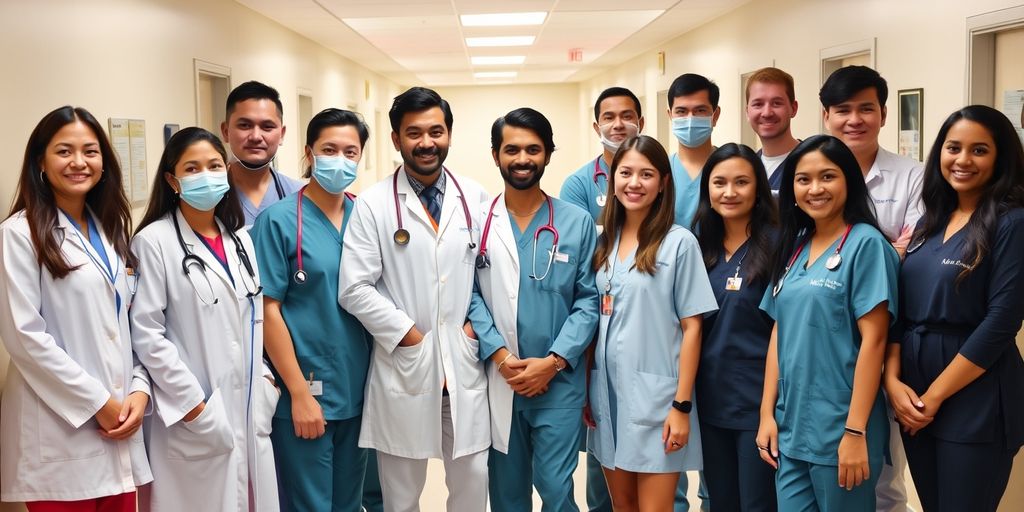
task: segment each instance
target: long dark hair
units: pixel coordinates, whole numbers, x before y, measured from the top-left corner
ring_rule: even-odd
[[[958,204],[958,195],[941,174],[941,155],[949,131],[954,124],[961,120],[975,122],[985,128],[994,141],[996,156],[992,177],[985,185],[975,210],[965,227],[965,248],[962,256],[967,265],[957,276],[957,283],[970,274],[991,250],[991,241],[997,227],[999,216],[1013,208],[1024,206],[1024,150],[1013,126],[1003,113],[985,105],[971,105],[956,111],[949,115],[941,126],[927,158],[922,194],[925,212],[912,237],[910,247],[917,245],[944,229],[950,216]]]
[[[136,229],[136,233],[178,207],[179,198],[167,180],[166,174],[174,175],[175,167],[186,150],[193,145],[204,141],[210,143],[226,162],[227,158],[226,150],[219,138],[207,130],[197,127],[188,127],[174,134],[167,143],[157,168],[147,210]],[[236,231],[244,225],[244,218],[235,188],[232,185],[214,210],[214,216],[223,223],[226,229],[232,232]],[[228,173],[229,183],[232,178]]]
[[[774,242],[770,234],[778,224],[778,213],[762,161],[752,149],[745,145],[733,143],[728,143],[715,150],[709,157],[701,172],[700,196],[692,227],[701,248],[705,266],[710,269],[716,265],[724,243],[725,229],[723,218],[711,207],[709,187],[711,175],[715,167],[726,160],[738,158],[748,163],[753,171],[756,189],[754,205],[751,211],[748,227],[750,235],[747,252],[744,258],[744,266],[751,282],[767,277],[775,252]]]
[[[851,151],[841,140],[829,135],[816,135],[805,140],[798,144],[781,165],[782,169],[781,182],[779,193],[779,213],[781,225],[777,257],[772,269],[771,278],[773,285],[779,281],[802,233],[812,233],[815,227],[814,220],[795,204],[794,183],[795,171],[798,163],[806,154],[817,151],[821,153],[842,171],[846,184],[847,196],[843,211],[844,221],[849,224],[867,224],[881,232],[876,219],[873,203],[866,186],[859,164]]]
[[[53,232],[58,223],[55,197],[50,184],[43,174],[42,163],[48,146],[57,132],[65,126],[77,122],[83,123],[92,130],[98,142],[104,170],[101,179],[87,194],[85,202],[99,220],[99,229],[107,236],[118,256],[123,259],[128,267],[136,267],[136,260],[129,247],[130,206],[122,186],[122,174],[117,157],[101,125],[93,115],[81,107],[64,106],[50,112],[43,117],[29,136],[15,198],[8,216],[24,209],[37,260],[55,278],[63,278],[76,268],[69,265],[60,249],[60,244]]]
[[[605,266],[612,255],[613,246],[625,220],[625,209],[614,194],[617,169],[624,155],[630,151],[636,151],[648,159],[659,174],[659,179],[664,181],[663,191],[656,197],[638,233],[638,245],[633,268],[653,276],[657,271],[656,259],[658,250],[664,238],[674,223],[675,206],[674,191],[670,161],[665,150],[657,140],[649,136],[640,135],[625,140],[615,154],[611,163],[607,188],[608,201],[602,212],[601,219],[605,229],[599,237],[593,263],[595,271]]]

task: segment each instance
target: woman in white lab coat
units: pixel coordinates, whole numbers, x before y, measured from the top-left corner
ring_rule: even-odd
[[[30,135],[11,214],[0,226],[0,334],[11,359],[0,415],[0,500],[27,502],[28,511],[135,511],[135,488],[152,480],[140,428],[149,397],[149,384],[144,371],[133,359],[128,322],[129,289],[126,268],[135,265],[128,244],[129,205],[122,188],[119,164],[99,122],[84,109],[66,106],[47,113]]]
[[[156,416],[147,423],[147,439],[155,479],[150,496],[139,502],[144,509],[173,512],[279,510],[273,454],[269,439],[270,423],[279,395],[262,357],[262,298],[252,241],[243,228],[242,212],[227,177],[225,151],[219,139],[208,131],[195,127],[185,129],[170,138],[159,163],[148,209],[131,244],[139,260],[138,286],[131,312],[133,342],[139,358],[151,375]]]

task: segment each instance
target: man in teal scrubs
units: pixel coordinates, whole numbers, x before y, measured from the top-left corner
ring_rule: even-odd
[[[672,123],[671,130],[679,143],[677,152],[672,155],[671,160],[673,179],[676,189],[675,223],[684,227],[690,229],[699,199],[700,179],[701,171],[714,149],[711,139],[712,131],[721,113],[718,103],[720,94],[719,87],[713,82],[701,75],[686,73],[675,79],[668,90],[668,113]]]
[[[503,194],[481,207],[485,212],[477,274],[479,293],[475,293],[469,317],[480,341],[480,359],[490,358],[488,372],[493,444],[489,459],[489,486],[491,510],[498,512],[531,510],[533,484],[542,498],[544,511],[575,511],[572,474],[577,467],[586,379],[585,350],[593,338],[598,319],[598,296],[591,261],[597,242],[592,218],[583,210],[547,195],[538,185],[554,148],[551,124],[539,111],[521,107],[496,120],[492,127],[492,154],[506,184]]]

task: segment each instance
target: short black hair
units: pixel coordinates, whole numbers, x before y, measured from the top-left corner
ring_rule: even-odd
[[[360,147],[364,148],[369,136],[369,130],[367,125],[361,116],[357,113],[347,110],[335,108],[328,108],[315,115],[309,122],[307,128],[305,145],[312,147],[324,129],[333,126],[352,126],[357,131],[360,141]]]
[[[819,96],[823,109],[827,110],[831,107],[842,103],[864,90],[871,88],[875,88],[880,107],[885,107],[888,95],[887,82],[878,72],[871,68],[857,65],[843,67],[833,72],[827,79],[820,89]]]
[[[687,96],[704,90],[708,91],[709,100],[713,108],[717,109],[719,105],[720,91],[718,86],[712,81],[702,75],[691,73],[687,73],[675,78],[667,92],[668,108],[671,109],[675,98],[681,96]]]
[[[619,87],[610,87],[601,92],[594,104],[594,114],[595,120],[599,120],[600,114],[600,106],[603,100],[612,97],[628,97],[635,103],[635,110],[638,117],[642,117],[642,111],[641,104],[636,95],[627,88]]]
[[[445,100],[434,90],[422,87],[413,87],[395,97],[389,113],[389,118],[392,129],[395,133],[399,133],[403,116],[411,112],[420,112],[436,107],[442,109],[446,126],[449,132],[452,131],[453,117],[449,103]]]
[[[272,87],[257,81],[248,81],[234,88],[229,94],[226,101],[226,118],[230,117],[238,103],[247,100],[269,100],[275,103],[279,117],[283,118],[283,105],[280,99],[280,95],[278,91]]]
[[[531,108],[523,107],[514,110],[496,119],[492,125],[491,132],[491,148],[495,151],[499,151],[503,140],[502,130],[505,125],[531,130],[541,139],[548,157],[555,150],[552,127],[548,119],[541,113]]]

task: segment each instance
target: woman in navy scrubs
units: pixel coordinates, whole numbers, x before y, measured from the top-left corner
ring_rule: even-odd
[[[776,487],[779,510],[875,511],[875,486],[889,439],[888,424],[880,386],[889,325],[896,317],[898,254],[877,226],[870,197],[854,155],[839,139],[826,135],[809,138],[798,145],[783,164],[780,194],[780,256],[773,268],[771,288],[766,293],[760,307],[776,320],[767,354],[757,447],[763,460],[777,469]]]
[[[901,426],[910,468],[924,511],[995,511],[1008,482],[1014,457],[1024,440],[1024,363],[1014,340],[1024,317],[1024,151],[1012,126],[1002,112],[977,104],[952,113],[943,124],[927,160],[922,197],[926,212],[916,228],[900,275],[902,332],[894,332],[886,363],[886,388]]]
[[[774,471],[760,460],[755,445],[763,386],[765,360],[774,321],[758,308],[767,286],[771,263],[775,253],[774,238],[778,215],[761,159],[748,146],[729,143],[712,152],[701,174],[700,198],[693,224],[719,309],[704,318],[703,338],[696,388],[704,461],[704,473],[709,495],[716,511],[776,511]]]

